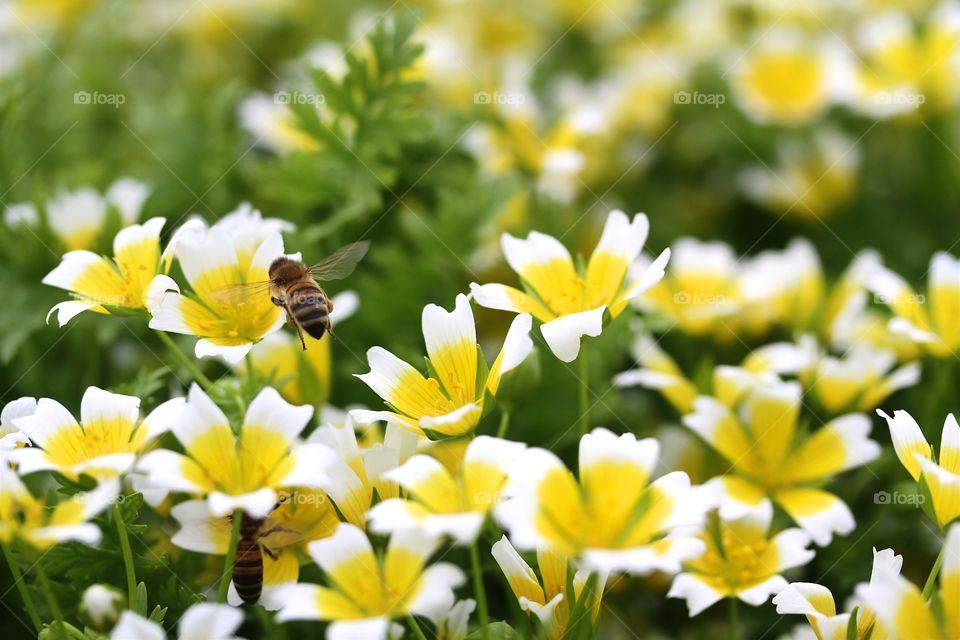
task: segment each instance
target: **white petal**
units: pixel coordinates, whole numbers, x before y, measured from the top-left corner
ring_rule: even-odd
[[[702,540],[691,537],[673,539],[670,549],[666,551],[657,551],[651,546],[639,547],[623,550],[589,549],[584,552],[582,562],[585,568],[593,570],[607,571],[612,573],[625,572],[637,575],[647,575],[655,571],[659,571],[672,574],[680,571],[683,562],[694,558],[702,554],[706,547]]]
[[[603,252],[620,257],[628,263],[633,261],[641,251],[649,233],[649,221],[645,213],[637,213],[631,221],[622,210],[613,210],[608,214],[601,237],[593,253]]]
[[[519,306],[514,298],[510,293],[511,291],[516,292],[516,290],[501,284],[494,283],[479,285],[475,283],[470,284],[471,297],[482,307],[519,313],[525,310]]]
[[[253,518],[264,518],[273,510],[277,501],[277,494],[272,488],[263,488],[253,492],[237,495],[226,494],[218,491],[211,492],[207,497],[209,507],[214,516],[224,516],[239,508]]]
[[[774,537],[773,542],[777,547],[779,561],[778,572],[807,564],[815,557],[815,551],[805,548],[812,542],[809,534],[802,530],[793,528],[782,531]]]
[[[297,584],[285,585],[277,590],[275,598],[284,602],[283,606],[276,615],[276,621],[283,622],[294,620],[318,620],[321,614],[317,606],[317,600],[318,586],[311,584]]]
[[[633,433],[626,433],[619,436],[604,428],[596,428],[581,438],[579,445],[579,468],[581,474],[592,466],[609,462],[615,464],[625,464],[641,469],[648,477],[653,473],[659,454],[659,443],[653,438],[637,439]]]
[[[186,398],[178,397],[169,400],[159,405],[145,417],[138,428],[146,430],[147,436],[147,440],[154,438],[172,429],[174,424],[178,421],[186,405]]]
[[[332,622],[327,629],[326,640],[385,640],[390,630],[390,621],[385,618],[370,618],[368,619]]]
[[[276,390],[271,387],[266,387],[254,398],[248,407],[244,421],[244,426],[259,427],[278,434],[288,443],[292,442],[308,423],[313,414],[313,407],[309,405],[296,406],[284,400]]]
[[[188,500],[174,506],[171,510],[171,514],[181,527],[171,538],[172,543],[181,548],[200,553],[219,555],[227,552],[226,546],[219,543],[215,535],[213,523],[216,519],[205,500]],[[230,525],[225,517],[222,521],[225,527]]]
[[[432,430],[443,434],[458,435],[474,428],[483,408],[474,403],[468,403],[446,414],[438,416],[425,416],[419,419],[419,426],[423,429]]]
[[[813,600],[822,601],[828,600],[833,601],[832,593],[827,588],[815,583],[799,583],[792,583],[780,590],[773,599],[777,613],[786,614],[813,615],[817,614],[826,615],[816,609]]]
[[[465,342],[473,346],[477,343],[475,323],[469,300],[466,295],[460,294],[456,298],[454,311],[448,312],[437,305],[429,304],[422,310],[422,331],[429,357],[434,358],[444,349]],[[475,372],[466,372],[471,375]]]
[[[195,348],[195,357],[200,358],[209,356],[221,358],[226,363],[232,366],[237,364],[248,354],[252,347],[253,343],[244,344],[235,346],[224,346],[218,345],[205,338],[202,338],[197,341]]]
[[[281,477],[275,478],[276,486],[319,488],[327,485],[331,480],[326,471],[330,464],[337,459],[336,453],[325,445],[318,443],[308,443],[296,447],[288,454],[294,462],[288,473]]]
[[[501,246],[506,260],[513,270],[519,274],[530,264],[544,264],[556,260],[572,261],[569,253],[562,243],[553,237],[536,231],[531,231],[525,241],[505,233],[501,235]]]
[[[42,283],[51,286],[72,291],[76,280],[95,265],[104,262],[104,258],[90,251],[78,250],[65,253],[57,267],[55,268],[42,279]]]
[[[599,336],[602,330],[603,318],[606,309],[605,305],[592,310],[564,315],[541,325],[541,332],[551,351],[563,362],[573,362],[579,354],[581,338],[585,335],[594,337]]]
[[[94,386],[87,388],[81,400],[81,423],[86,426],[100,422],[108,425],[120,423],[129,425],[131,429],[137,423],[139,416],[140,399],[136,397],[112,393]]]
[[[81,300],[62,301],[51,308],[46,317],[45,321],[48,325],[52,315],[57,314],[59,327],[63,327],[72,319],[81,313],[101,306],[100,302]]]
[[[110,640],[166,640],[166,635],[163,627],[153,622],[130,611],[124,611],[121,615],[117,624],[111,633]]]
[[[113,242],[114,255],[118,255],[122,250],[132,245],[139,244],[145,241],[153,240],[155,242],[159,243],[160,233],[165,223],[165,218],[159,217],[155,217],[140,225],[134,224],[121,229],[116,235]]]
[[[224,427],[229,428],[229,422],[226,416],[201,388],[198,384],[192,384],[188,394],[188,400],[173,425],[172,430],[179,441],[189,450],[195,439],[206,434],[211,428]]]
[[[179,285],[170,277],[163,274],[159,274],[152,279],[147,288],[145,298],[145,305],[149,313],[153,316],[157,315],[160,311],[161,304],[167,292],[180,293]]]
[[[719,592],[692,574],[683,573],[676,576],[667,595],[668,598],[682,598],[686,600],[690,618],[696,616],[726,596],[726,594]]]
[[[359,554],[372,554],[373,550],[367,537],[360,529],[353,525],[346,523],[340,523],[333,535],[327,538],[310,542],[307,548],[310,555],[316,564],[328,574],[334,573],[336,568],[340,563],[350,560]]]
[[[459,568],[449,563],[442,562],[431,565],[422,573],[422,586],[416,597],[410,603],[409,608],[415,614],[424,616],[435,622],[443,617],[451,608],[455,599],[453,589],[462,585],[465,581],[465,576]]]
[[[13,424],[29,437],[36,446],[45,447],[51,438],[55,437],[64,429],[79,429],[79,425],[67,409],[57,401],[47,398],[41,398],[37,403],[36,410],[29,415],[13,419]]]
[[[529,335],[533,320],[531,315],[524,313],[516,316],[510,326],[501,349],[502,358],[500,372],[501,376],[520,365],[527,357],[533,349],[533,342]]]
[[[782,577],[778,575],[769,578],[761,583],[750,588],[739,592],[737,596],[739,599],[753,606],[758,606],[766,602],[771,595],[781,592],[787,585],[787,581]]]
[[[179,623],[179,640],[224,640],[231,637],[243,622],[244,615],[242,611],[226,605],[206,602],[193,605],[184,614]]]
[[[149,484],[156,488],[162,488],[170,490],[196,494],[204,493],[204,488],[186,477],[183,472],[184,465],[188,458],[178,453],[164,449],[158,449],[145,454],[137,464],[137,469],[146,473]]]
[[[330,319],[333,324],[337,324],[345,320],[354,315],[360,304],[359,297],[354,291],[343,291],[333,296],[331,301],[334,308],[330,315]]]
[[[650,266],[646,268],[637,282],[631,285],[630,289],[623,295],[623,300],[631,300],[641,295],[661,281],[665,274],[665,270],[670,258],[671,252],[670,248],[666,248],[653,262]]]

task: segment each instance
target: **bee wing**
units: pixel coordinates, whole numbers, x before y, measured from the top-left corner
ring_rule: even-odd
[[[358,263],[365,255],[369,247],[369,241],[361,241],[346,245],[334,252],[318,263],[310,267],[310,273],[316,279],[322,281],[343,279],[352,273]]]
[[[229,306],[235,306],[256,297],[262,296],[270,291],[271,282],[268,280],[254,282],[233,284],[225,286],[214,290],[211,294],[213,299],[222,304]]]

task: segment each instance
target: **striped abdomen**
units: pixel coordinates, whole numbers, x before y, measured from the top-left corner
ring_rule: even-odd
[[[238,594],[244,603],[248,605],[255,604],[259,599],[261,594],[263,581],[263,555],[259,541],[258,532],[263,520],[255,520],[244,514],[233,567],[232,578]]]
[[[313,338],[320,339],[323,335],[325,330],[329,330],[330,326],[328,305],[326,297],[322,289],[312,281],[299,281],[288,288],[285,295],[288,310],[297,324]]]

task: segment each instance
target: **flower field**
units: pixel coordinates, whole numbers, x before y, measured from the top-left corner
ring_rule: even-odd
[[[278,638],[461,640],[960,640],[960,247],[960,2],[923,0],[596,0],[334,2],[298,0],[1,0],[0,19],[0,624],[6,639],[123,640]]]

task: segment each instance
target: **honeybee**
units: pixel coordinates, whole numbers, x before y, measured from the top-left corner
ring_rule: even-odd
[[[269,280],[229,286],[217,291],[215,295],[226,300],[262,295],[270,291],[272,303],[285,309],[288,324],[297,331],[303,350],[307,348],[303,335],[304,331],[315,339],[320,339],[326,331],[334,337],[329,316],[333,309],[332,302],[318,282],[342,279],[350,275],[369,248],[369,241],[360,241],[343,246],[315,265],[308,267],[302,262],[281,256],[272,262],[268,270]]]
[[[275,532],[293,532],[281,526],[274,526],[264,530],[263,527],[269,516],[262,518],[254,518],[243,512],[232,571],[232,579],[237,593],[245,605],[252,605],[258,602],[262,591],[264,575],[263,554],[266,553],[272,560],[277,560],[277,555],[261,541]],[[274,505],[274,510],[284,502],[284,497]]]

